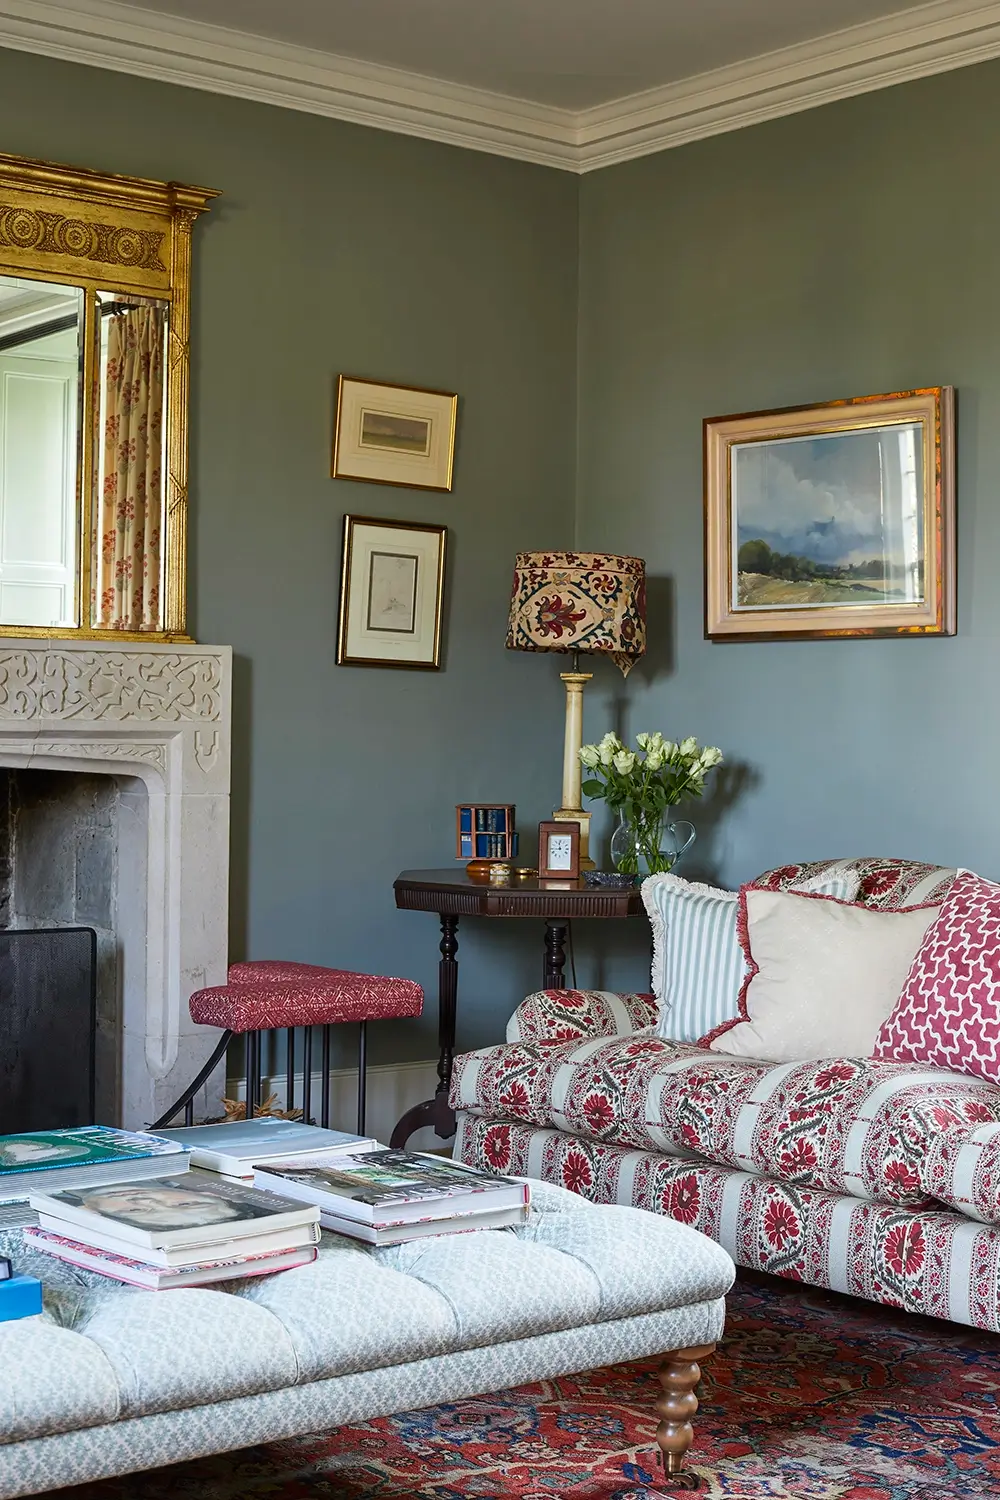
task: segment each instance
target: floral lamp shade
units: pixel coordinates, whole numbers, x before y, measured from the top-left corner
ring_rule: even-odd
[[[645,564],[641,558],[594,553],[537,551],[516,554],[506,646],[510,649],[609,654],[626,676],[636,660],[645,653]]]

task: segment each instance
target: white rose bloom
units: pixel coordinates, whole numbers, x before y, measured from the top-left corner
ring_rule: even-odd
[[[665,742],[661,732],[657,731],[647,737],[648,741],[648,748],[655,749],[663,747]]]
[[[583,766],[589,769],[595,769],[600,763],[600,754],[598,748],[594,745],[587,745],[582,747],[579,753]]]
[[[723,755],[721,751],[718,747],[706,747],[702,752],[700,758],[701,765],[707,770],[721,763],[723,759]]]
[[[662,744],[661,748],[665,760],[670,760],[675,754],[678,748],[674,741],[666,740]]]
[[[661,768],[666,760],[662,749],[658,747],[654,747],[648,752],[646,763],[651,770],[657,770]]]
[[[623,749],[614,755],[613,762],[614,768],[622,775],[628,775],[634,768],[637,761],[636,755],[630,751]]]
[[[689,757],[695,754],[698,749],[698,743],[695,737],[691,736],[684,739],[679,745],[679,751],[682,756]]]
[[[602,743],[598,747],[598,752],[601,765],[608,768],[612,765],[616,752],[613,746]]]
[[[641,733],[636,735],[636,743],[639,749],[643,750],[647,750],[650,746],[652,738],[649,734]]]
[[[615,733],[609,731],[604,735],[599,743],[599,749],[602,751],[609,747],[615,750],[623,748],[621,742]]]

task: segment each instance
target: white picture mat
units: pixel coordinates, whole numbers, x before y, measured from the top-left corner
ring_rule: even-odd
[[[450,489],[456,406],[456,399],[453,395],[362,382],[343,377],[340,387],[335,475],[387,483]],[[361,442],[362,420],[366,412],[381,411],[394,416],[424,420],[431,424],[427,454],[417,454],[365,446]]]
[[[434,659],[437,628],[438,583],[443,533],[406,530],[356,521],[351,532],[351,556],[347,584],[345,655],[350,658],[387,659],[431,665]],[[373,553],[417,559],[413,604],[413,628],[410,633],[369,628]]]

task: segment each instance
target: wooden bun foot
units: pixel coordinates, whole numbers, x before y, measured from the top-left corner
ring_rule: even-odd
[[[664,1357],[659,1372],[662,1393],[655,1404],[660,1418],[656,1433],[660,1461],[665,1472],[665,1488],[691,1490],[699,1487],[699,1478],[684,1467],[684,1460],[693,1440],[692,1420],[699,1407],[695,1390],[701,1378],[700,1364],[714,1352],[716,1345],[712,1344],[674,1351]]]

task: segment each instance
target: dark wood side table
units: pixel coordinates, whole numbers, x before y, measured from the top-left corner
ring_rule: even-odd
[[[405,871],[393,882],[397,908],[438,913],[441,929],[438,993],[439,1039],[438,1085],[433,1099],[420,1103],[406,1112],[396,1124],[389,1143],[395,1148],[404,1147],[411,1134],[430,1124],[440,1139],[448,1139],[456,1130],[455,1115],[448,1103],[455,1043],[458,977],[458,925],[462,916],[540,918],[546,922],[542,989],[564,988],[565,948],[568,921],[575,918],[599,919],[639,917],[644,910],[638,886],[616,890],[586,885],[582,879],[569,881],[512,880],[502,885],[468,877],[462,869]]]

